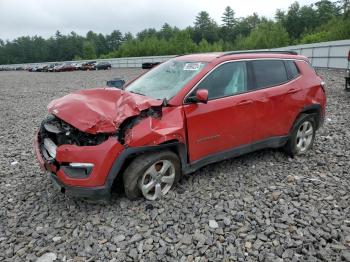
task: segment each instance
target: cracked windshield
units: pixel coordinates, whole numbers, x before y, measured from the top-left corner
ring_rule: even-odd
[[[206,63],[201,62],[197,62],[175,61],[171,60],[160,65],[144,75],[132,83],[128,87],[127,85],[126,91],[143,95],[157,99],[169,99],[176,95],[177,92],[187,83],[203,69]]]

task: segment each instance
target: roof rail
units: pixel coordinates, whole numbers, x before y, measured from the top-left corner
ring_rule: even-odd
[[[219,57],[225,56],[239,54],[247,54],[264,53],[283,54],[297,55],[299,54],[295,51],[289,50],[254,50],[246,50],[242,51],[232,51],[226,52]]]

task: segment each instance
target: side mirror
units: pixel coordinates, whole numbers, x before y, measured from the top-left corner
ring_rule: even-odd
[[[195,94],[196,99],[198,102],[207,103],[208,99],[208,90],[204,89],[200,89],[196,91],[196,96]]]

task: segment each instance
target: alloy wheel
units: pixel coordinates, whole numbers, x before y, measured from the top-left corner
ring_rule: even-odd
[[[299,128],[296,137],[296,148],[298,152],[299,153],[303,153],[307,151],[311,145],[314,134],[314,129],[312,124],[310,121],[306,121],[302,123]]]
[[[139,181],[139,187],[144,197],[149,200],[155,200],[168,193],[174,183],[175,179],[175,166],[171,161],[167,160],[159,160],[151,165],[143,174]]]

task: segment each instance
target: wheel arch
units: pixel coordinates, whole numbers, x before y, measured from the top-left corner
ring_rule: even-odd
[[[187,152],[187,148],[185,144],[180,142],[177,140],[170,140],[162,143],[158,145],[147,146],[137,147],[127,147],[120,155],[116,157],[108,174],[105,184],[111,189],[116,186],[122,185],[123,178],[123,174],[126,169],[131,162],[138,156],[145,153],[151,153],[156,152],[162,150],[169,150],[175,153],[179,157],[180,161],[181,169],[187,166],[188,161]]]
[[[322,110],[322,106],[319,104],[313,104],[311,105],[310,105],[303,107],[299,113],[294,120],[294,121],[290,129],[290,133],[292,131],[294,126],[296,122],[302,114],[313,115],[315,115],[316,127],[317,130],[323,123],[324,119],[323,120]]]

